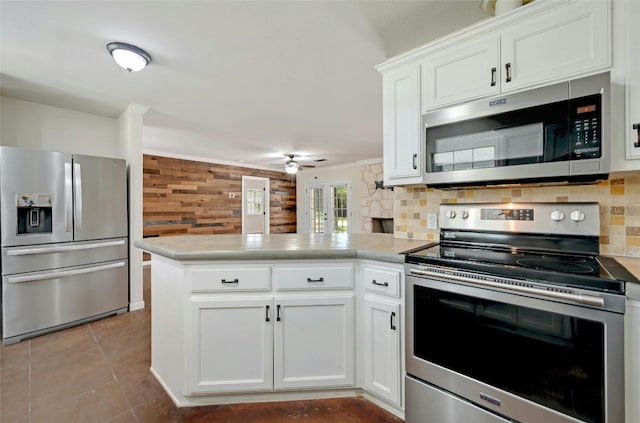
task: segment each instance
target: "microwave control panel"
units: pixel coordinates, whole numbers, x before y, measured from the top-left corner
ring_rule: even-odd
[[[570,101],[570,109],[571,158],[573,160],[597,158],[601,157],[601,96],[598,94]]]

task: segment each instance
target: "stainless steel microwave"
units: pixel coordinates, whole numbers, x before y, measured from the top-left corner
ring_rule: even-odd
[[[473,101],[429,112],[422,116],[422,135],[426,148],[426,185],[438,187],[555,182],[589,182],[606,179],[610,169],[610,157],[609,100],[610,80],[609,72],[507,95]]]

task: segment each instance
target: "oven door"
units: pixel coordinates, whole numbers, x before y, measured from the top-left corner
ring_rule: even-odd
[[[418,417],[407,399],[407,423],[428,423],[431,415],[440,420],[455,421],[455,406],[448,410],[441,410],[452,402],[446,398],[452,395],[512,420],[524,422],[624,422],[623,331],[623,314],[473,286],[408,275],[407,282],[406,368],[408,374],[443,393],[429,404],[415,404],[423,412],[431,407],[435,411]]]

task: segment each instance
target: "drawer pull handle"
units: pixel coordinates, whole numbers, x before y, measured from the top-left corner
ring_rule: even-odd
[[[390,329],[395,331],[396,330],[396,326],[394,324],[395,312],[391,312],[390,319]]]
[[[496,86],[496,75],[497,69],[496,67],[492,67],[491,70],[491,83],[490,85],[491,87]]]
[[[506,78],[505,82],[511,82],[512,78],[511,73],[511,63],[506,63],[505,66],[506,74]]]
[[[416,164],[418,154],[413,154],[412,157],[412,167],[414,170],[417,169],[417,162]]]
[[[276,321],[281,321],[280,311],[281,307],[281,305],[277,305],[276,307],[277,309]]]
[[[266,305],[266,313],[265,320],[266,322],[270,322],[270,305]]]
[[[229,280],[223,279],[222,278],[221,283],[226,284],[237,284],[239,283],[239,279],[235,278],[237,279]]]
[[[372,280],[372,284],[379,286],[388,287],[389,285],[389,283],[388,282],[384,282],[382,283],[375,281],[377,280]]]
[[[322,277],[321,277],[317,279],[312,279],[308,277],[307,280],[308,283],[317,282],[324,282],[324,278]]]
[[[635,142],[634,143],[634,147],[638,148],[639,146],[640,148],[640,123],[636,123],[631,127],[636,131],[637,135],[637,138]]]

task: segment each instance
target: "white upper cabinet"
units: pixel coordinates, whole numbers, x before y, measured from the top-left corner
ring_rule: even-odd
[[[465,43],[447,49],[430,57],[422,63],[422,96],[423,112],[445,105],[499,93],[501,73],[499,48],[500,44],[499,38],[495,36],[478,41]]]
[[[624,27],[628,38],[625,51],[625,56],[627,61],[625,82],[626,90],[626,132],[627,158],[632,159],[640,159],[640,53],[638,49],[640,45],[640,31],[637,27],[640,14],[640,1],[627,1],[622,4],[624,8],[622,10],[627,21]]]
[[[513,15],[513,22],[496,18],[496,27],[489,23],[484,31],[477,31],[471,36],[462,38],[439,50],[431,46],[433,53],[422,59],[422,112],[469,100],[517,90],[537,85],[544,85],[606,69],[611,65],[611,6],[608,0],[574,0],[555,4],[548,2],[540,2],[542,9],[529,5]],[[525,14],[528,9],[531,13]]]
[[[604,69],[611,65],[610,47],[611,41],[610,33],[611,9],[610,2],[605,0],[590,1],[578,0],[569,2],[563,6],[532,17],[501,32],[502,92],[511,91],[536,84],[549,83]]]
[[[420,78],[419,65],[410,65],[383,76],[383,127],[384,149],[384,185],[393,185],[403,183],[418,183],[422,181],[423,165],[420,126]]]

